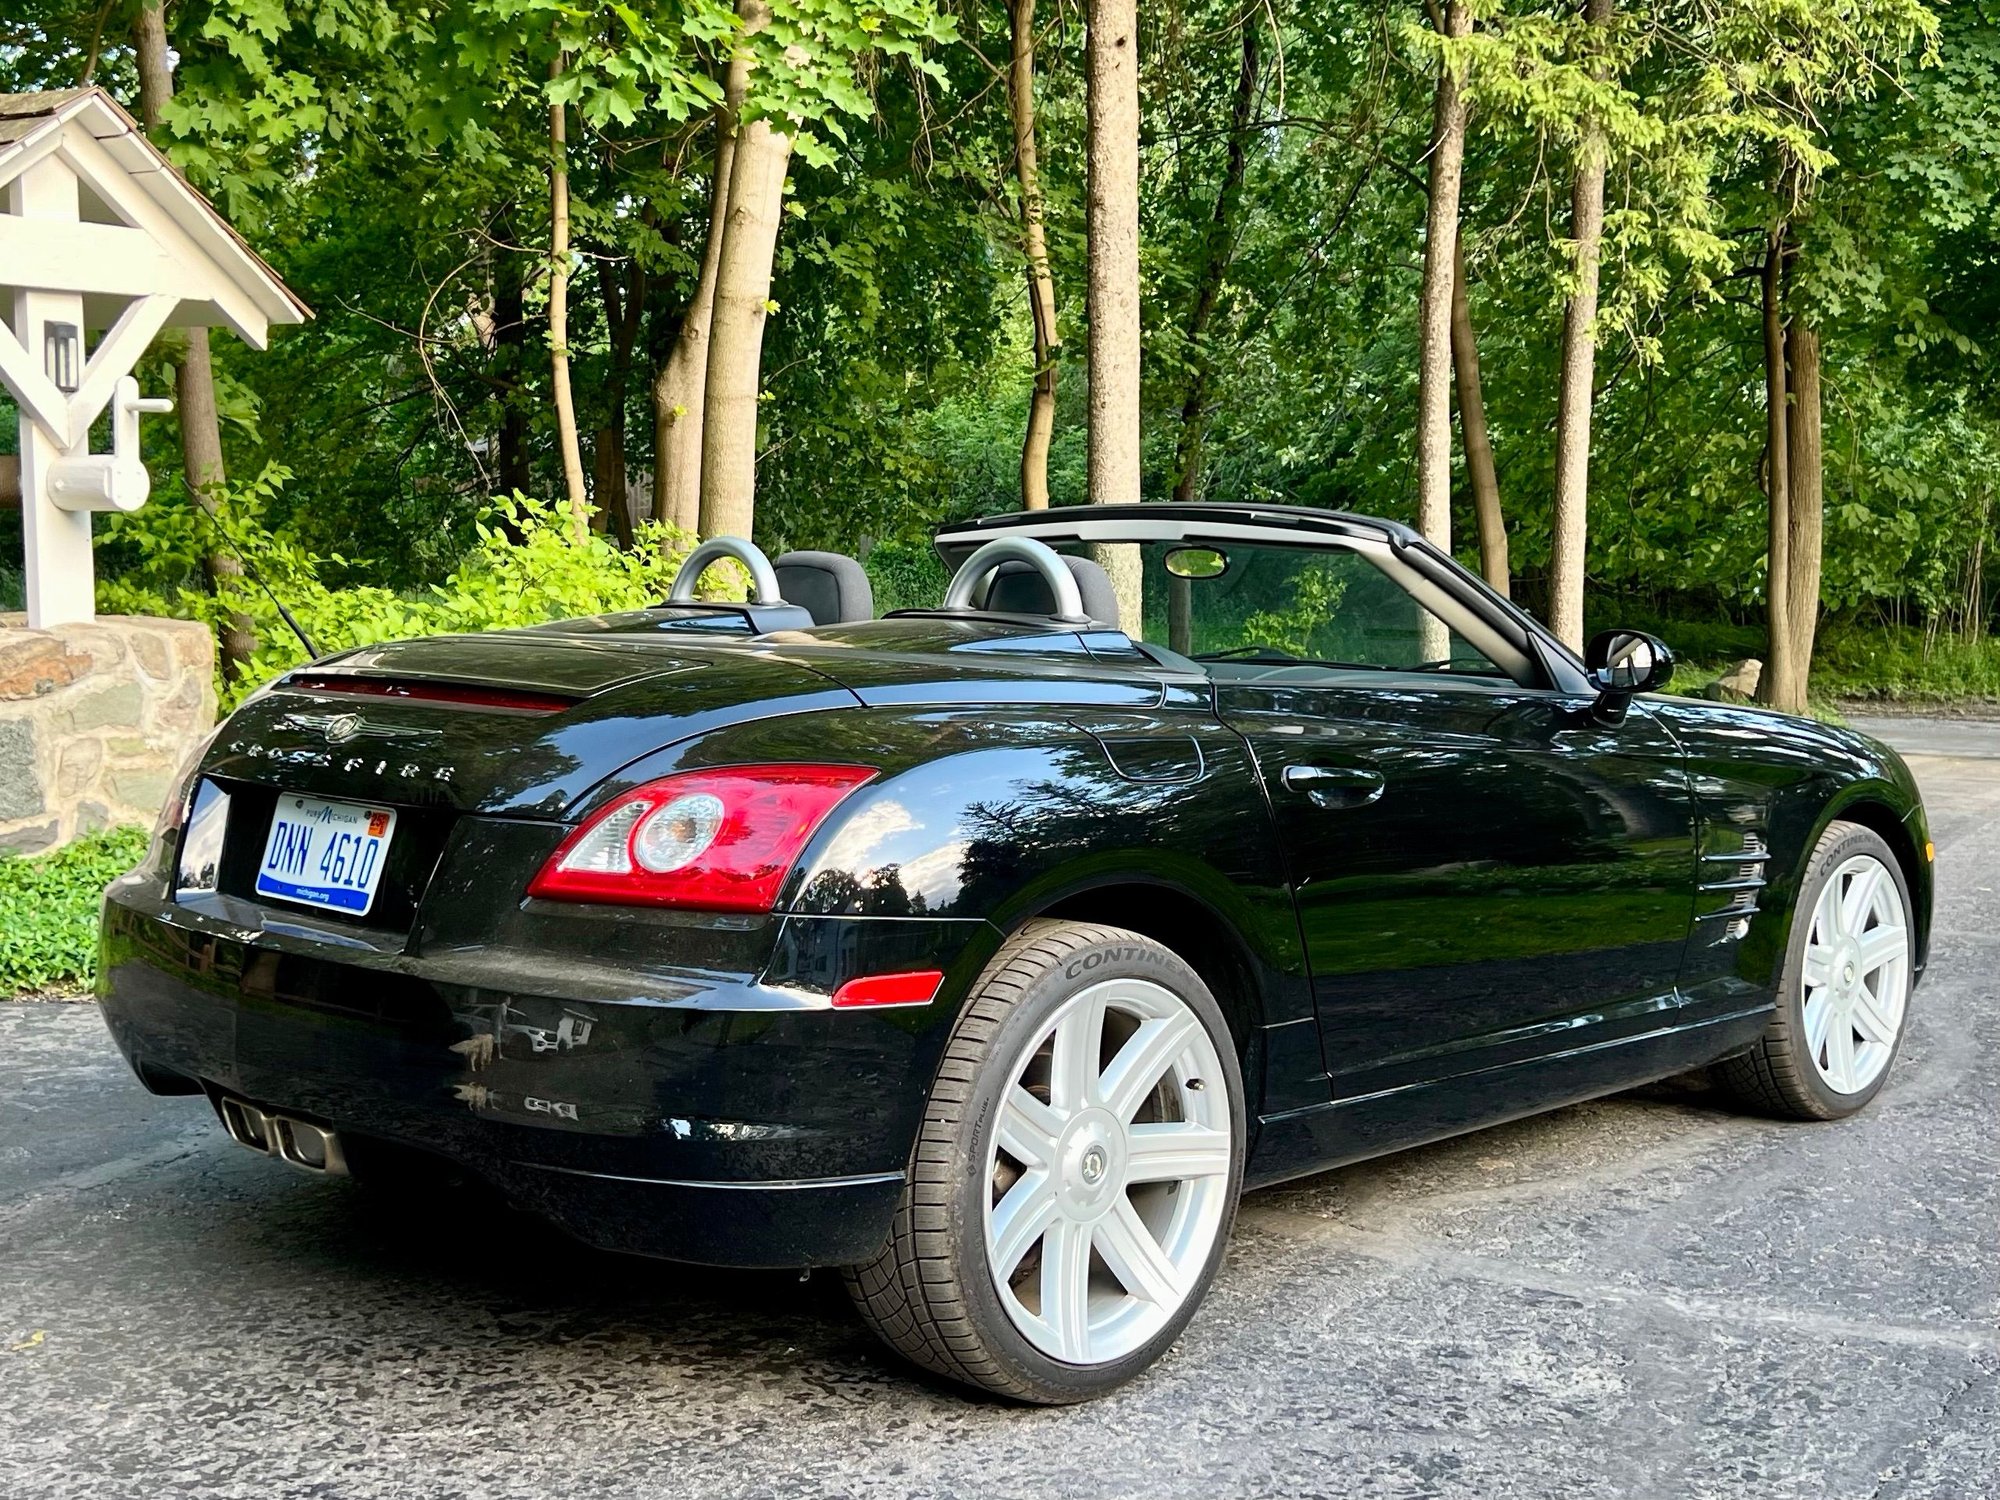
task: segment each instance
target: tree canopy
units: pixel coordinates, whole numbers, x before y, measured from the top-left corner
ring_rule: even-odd
[[[1476,344],[1477,391],[1515,592],[1533,609],[1549,605],[1565,314],[1580,284],[1574,174],[1589,151],[1604,165],[1588,445],[1587,612],[1740,628],[1761,620],[1773,534],[1767,302],[1790,334],[1781,369],[1810,354],[1823,489],[1824,567],[1814,586],[1829,618],[1968,638],[1985,632],[2000,392],[1985,351],[2000,321],[1993,150],[2000,113],[2000,2],[1895,0],[1483,0],[1451,10],[1394,0],[1164,0],[1138,10],[1142,493],[1322,505],[1416,520],[1420,343],[1440,75],[1464,91],[1455,341]],[[165,20],[177,68],[159,139],[319,314],[259,355],[216,341],[216,390],[245,545],[287,549],[327,585],[421,592],[482,556],[481,517],[496,494],[560,499],[564,485],[546,317],[552,282],[549,111],[569,118],[566,349],[593,504],[613,546],[660,545],[655,446],[672,421],[653,393],[700,293],[730,142],[761,119],[789,143],[762,329],[755,430],[757,540],[906,557],[938,521],[1021,504],[1024,429],[1039,374],[1054,412],[1043,466],[1055,504],[1087,495],[1089,172],[1085,7],[997,0],[679,0],[646,6],[551,0],[168,0]],[[0,23],[0,90],[100,84],[136,100],[132,0],[21,0]],[[100,568],[113,586],[166,589],[201,550],[172,528],[185,494],[163,481],[148,512],[100,528]],[[1454,545],[1469,564],[1479,556],[1460,373],[1449,475]],[[1031,265],[1041,258],[1060,339],[1037,341]],[[1034,172],[1018,171],[1022,98],[1032,107]],[[1032,53],[1029,95],[1009,88],[1024,25]],[[174,468],[171,423],[158,423],[156,475]],[[731,57],[746,66],[740,103],[727,96]]]

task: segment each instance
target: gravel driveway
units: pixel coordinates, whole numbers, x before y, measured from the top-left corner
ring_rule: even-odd
[[[1097,1406],[1053,1413],[988,1406],[914,1376],[872,1344],[830,1278],[718,1273],[595,1254],[484,1200],[383,1201],[346,1183],[313,1181],[227,1143],[199,1101],[150,1098],[127,1076],[90,1006],[0,1004],[0,1497],[425,1497],[840,1495],[1093,1496],[1995,1496],[2000,1482],[2000,726],[1904,722],[1876,728],[1907,748],[1930,801],[1942,875],[1934,960],[1896,1076],[1874,1110],[1839,1126],[1795,1126],[1738,1117],[1687,1088],[1639,1091],[1250,1197],[1222,1280],[1180,1346],[1151,1375]]]

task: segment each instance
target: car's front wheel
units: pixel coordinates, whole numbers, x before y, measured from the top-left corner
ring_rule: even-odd
[[[1752,1107],[1793,1119],[1839,1119],[1861,1109],[1882,1089],[1901,1044],[1914,977],[1915,931],[1907,883],[1895,854],[1878,834],[1859,824],[1836,821],[1821,836],[1802,880],[1773,1017],[1762,1039],[1749,1052],[1717,1065],[1718,1080]]]
[[[847,1272],[848,1287],[864,1317],[891,1346],[925,1368],[998,1394],[1041,1403],[1070,1403],[1102,1394],[1146,1368],[1169,1347],[1191,1317],[1221,1262],[1240,1187],[1246,1119],[1240,1070],[1226,1022],[1202,979],[1166,947],[1122,928],[1044,920],[1029,923],[1002,947],[980,978],[952,1033],[923,1121],[891,1241],[875,1260]]]

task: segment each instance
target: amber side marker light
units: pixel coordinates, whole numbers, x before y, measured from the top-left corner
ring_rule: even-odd
[[[1927,862],[1935,862],[1936,851],[1934,842],[1927,840],[1925,848],[1925,855]]]
[[[943,971],[913,971],[858,977],[842,984],[832,997],[831,1003],[834,1008],[854,1008],[925,1005],[934,999],[944,977]]]

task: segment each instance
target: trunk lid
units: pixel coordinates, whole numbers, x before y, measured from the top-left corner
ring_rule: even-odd
[[[221,731],[203,766],[209,777],[334,798],[532,818],[561,819],[583,793],[627,763],[666,744],[725,724],[775,715],[856,706],[854,695],[812,668],[736,647],[707,648],[648,637],[511,632],[430,638],[368,647],[314,667],[242,706]]]

